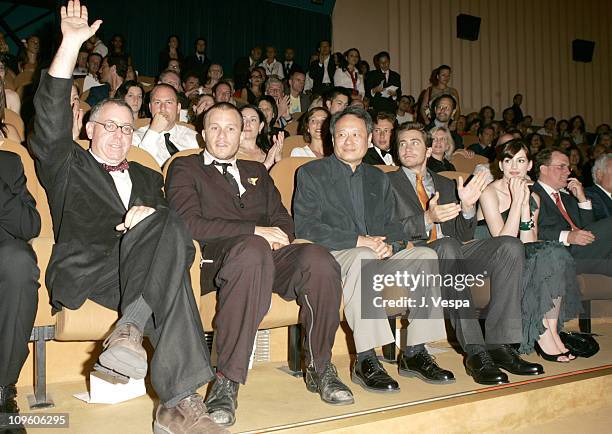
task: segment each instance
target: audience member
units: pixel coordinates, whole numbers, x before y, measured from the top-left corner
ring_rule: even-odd
[[[391,148],[394,138],[394,130],[397,125],[395,117],[390,113],[382,112],[378,112],[373,120],[372,143],[373,146],[369,147],[362,160],[363,163],[374,165],[387,165],[392,166],[396,165]]]
[[[578,144],[587,143],[587,135],[585,123],[584,119],[580,115],[576,115],[569,120],[569,134],[573,140],[575,144],[580,145]]]
[[[433,110],[431,123],[424,128],[429,131],[434,127],[439,126],[437,127],[444,126],[450,130],[449,125],[457,109],[457,103],[453,96],[449,94],[440,95],[430,102],[430,104]],[[451,130],[453,140],[457,149],[463,149],[463,139],[455,132]]]
[[[293,157],[306,157],[321,158],[331,154],[331,149],[327,146],[324,140],[328,132],[328,122],[330,115],[328,110],[322,107],[311,108],[300,120],[300,127],[299,132],[303,137],[306,144],[304,147],[297,147],[292,150],[290,156]]]
[[[294,48],[287,47],[284,52],[283,70],[283,74],[285,78],[289,78],[293,71],[297,69],[298,70],[303,71],[303,69],[300,65],[295,62],[295,52]]]
[[[78,309],[87,299],[120,313],[118,321],[104,343],[104,350],[99,357],[98,369],[116,377],[143,379],[148,371],[147,354],[142,345],[143,336],[147,336],[152,344],[151,383],[160,401],[153,426],[157,432],[180,433],[199,430],[214,433],[226,433],[209,418],[202,397],[195,391],[214,377],[210,364],[200,317],[189,278],[188,270],[196,254],[185,226],[169,211],[162,193],[163,183],[161,174],[134,162],[127,163],[126,158],[131,142],[133,119],[131,110],[123,101],[108,100],[93,108],[86,130],[93,143],[88,151],[75,144],[70,137],[71,117],[66,101],[71,83],[71,75],[80,45],[99,28],[101,21],[95,21],[89,28],[86,8],[71,0],[61,10],[62,42],[47,74],[43,75],[35,98],[36,112],[34,131],[30,143],[41,181],[48,194],[54,226],[55,242],[46,276],[54,313],[63,308]]]
[[[251,70],[261,62],[262,50],[260,46],[255,46],[250,51],[249,56],[238,58],[234,65],[233,77],[235,81],[236,89],[242,89],[246,87],[249,79]]]
[[[319,43],[317,60],[311,61],[308,72],[310,77],[313,81],[313,86],[312,90],[314,95],[321,95],[334,86],[333,80],[336,68],[335,62],[331,59],[331,45],[329,40],[323,40]]]
[[[365,91],[363,79],[358,70],[357,65],[360,60],[360,52],[355,48],[350,48],[344,52],[341,58],[341,62],[340,67],[336,69],[333,79],[334,86],[346,88],[350,90],[353,98],[363,98],[365,95]]]
[[[341,382],[331,361],[331,351],[340,320],[339,313],[341,290],[339,267],[325,249],[314,244],[290,244],[294,237],[293,221],[281,202],[280,194],[266,170],[260,163],[236,159],[242,128],[242,117],[233,105],[218,103],[206,113],[203,133],[207,146],[202,155],[187,156],[174,161],[169,170],[166,189],[171,205],[184,220],[193,238],[202,244],[203,259],[211,263],[202,268],[201,287],[204,293],[218,291],[218,300],[216,316],[217,375],[205,402],[212,419],[221,425],[228,426],[234,423],[239,385],[246,382],[249,362],[258,326],[270,307],[272,292],[277,293],[286,300],[295,300],[301,305],[300,322],[306,332],[305,381],[308,390],[319,394],[323,401],[330,404],[352,404],[354,399],[349,388]]]
[[[305,83],[305,76],[304,72],[296,67],[291,69],[288,82],[289,88],[289,114],[302,113],[307,111],[310,103],[310,97],[303,92]]]
[[[222,80],[224,75],[223,69],[221,65],[216,63],[214,63],[209,66],[206,80],[203,86],[203,92],[206,94],[212,94],[214,86]]]
[[[385,393],[399,391],[399,385],[386,371],[376,356],[375,348],[396,341],[390,329],[385,308],[370,301],[361,285],[362,261],[388,258],[401,261],[387,261],[381,264],[389,264],[409,273],[437,273],[436,254],[426,247],[414,248],[410,243],[406,244],[406,235],[398,221],[390,217],[393,203],[388,179],[383,172],[362,162],[371,138],[373,126],[369,114],[360,108],[350,107],[332,116],[330,124],[334,153],[328,157],[309,162],[298,170],[294,204],[294,215],[296,226],[296,235],[326,247],[339,263],[341,270],[345,318],[352,331],[357,354],[351,373],[352,380],[368,391]],[[398,372],[404,376],[417,376],[428,382],[445,383],[454,381],[454,373],[440,368],[426,350],[425,343],[444,338],[446,334],[441,309],[432,305],[421,306],[398,310],[410,320],[407,332],[407,338],[398,359]],[[440,286],[420,284],[410,288],[398,288],[404,297],[439,297]],[[399,242],[403,243],[404,249],[399,248]]]
[[[290,97],[284,94],[284,86],[281,80],[275,76],[271,76],[266,80],[265,87],[265,94],[274,98],[278,111],[277,126],[282,129],[292,120],[292,118],[289,112]]]
[[[128,105],[131,108],[134,119],[142,118],[144,115],[143,107],[144,90],[141,84],[135,81],[125,81],[116,92],[115,97],[119,99],[123,99]]]
[[[413,97],[410,95],[401,95],[398,101],[398,107],[396,113],[396,120],[398,125],[407,122],[411,122],[415,120],[414,106],[415,102]]]
[[[492,107],[487,105],[482,107],[478,115],[478,117],[483,125],[487,125],[494,121],[495,119],[495,111]]]
[[[73,77],[78,78],[86,76],[88,72],[87,64],[87,60],[90,53],[83,48],[82,47],[78,54],[77,61],[75,67],[73,71]]]
[[[93,46],[91,51],[97,53],[103,58],[107,57],[109,55],[109,51],[108,48],[98,36],[96,33],[89,38],[89,42],[94,45]]]
[[[32,72],[36,71],[39,66],[40,58],[40,38],[35,35],[30,35],[26,40],[25,45],[21,49],[18,58],[19,72]]]
[[[121,86],[125,79],[127,71],[127,62],[125,57],[111,55],[103,59],[99,71],[100,83],[103,83],[99,86],[89,88],[89,95],[86,102],[92,107],[106,98],[114,98],[117,89]]]
[[[532,164],[526,143],[519,139],[514,139],[504,145],[499,164],[503,177],[489,185],[480,197],[480,209],[477,233],[478,238],[488,239],[503,236],[517,237],[524,244],[526,262],[521,287],[522,337],[519,353],[530,353],[535,349],[545,360],[557,362],[568,362],[575,358],[564,345],[558,333],[563,327],[564,322],[575,317],[581,309],[581,304],[574,260],[565,247],[556,241],[538,241],[538,229],[536,225],[540,206],[540,197],[530,191],[527,174]]]
[[[242,160],[247,160],[260,162],[269,170],[277,162],[282,158],[282,149],[284,141],[284,135],[282,132],[272,137],[272,144],[268,133],[268,129],[264,113],[256,106],[249,105],[241,107],[239,111],[242,117],[242,121],[243,127],[237,157]]]
[[[258,65],[262,66],[265,69],[267,77],[274,76],[282,80],[284,77],[283,66],[281,62],[276,59],[276,48],[272,46],[267,46],[265,50],[266,54],[266,58]]]
[[[213,86],[212,91],[212,95],[216,103],[223,102],[227,102],[229,103],[232,99],[232,88],[228,81],[219,81]]]
[[[195,41],[195,51],[184,59],[184,63],[186,71],[191,71],[196,74],[201,83],[205,82],[208,76],[208,70],[211,65],[211,62],[206,53],[207,43],[206,39],[202,37],[198,37]]]
[[[397,106],[396,100],[401,96],[401,77],[397,72],[390,70],[390,56],[388,52],[380,52],[378,55],[378,68],[368,73],[365,79],[365,91],[367,96],[372,98],[370,104],[374,112],[383,111],[390,113],[395,113]]]
[[[242,89],[241,94],[241,99],[248,102],[248,104],[255,104],[258,98],[264,94],[263,84],[264,86],[265,77],[263,73],[257,69],[253,69],[250,73],[250,77],[247,86]]]
[[[494,129],[489,125],[485,125],[479,128],[478,134],[479,142],[474,144],[468,148],[476,154],[483,156],[489,159],[489,162],[492,162],[496,157],[496,153],[494,145],[493,147],[493,142],[495,134]]]
[[[2,109],[6,108],[18,114],[20,113],[21,105],[21,101],[18,93],[11,89],[9,89],[5,86],[8,66],[6,60],[0,56],[0,84],[4,90],[4,96],[5,100],[4,103],[0,103]],[[4,113],[0,118],[0,119],[4,119]]]
[[[450,130],[445,127],[434,127],[429,132],[431,136],[431,154],[427,161],[427,169],[435,173],[438,173],[444,171],[456,171],[455,166],[449,161],[454,151],[454,142]]]
[[[550,137],[554,139],[556,139],[556,119],[553,117],[547,117],[544,122],[544,126],[536,132],[542,136]]]
[[[331,115],[343,111],[349,104],[351,100],[350,91],[342,87],[334,87],[329,90],[323,95],[323,106],[327,108]]]
[[[181,107],[177,99],[176,91],[171,85],[161,83],[155,86],[150,93],[149,109],[152,117],[151,123],[136,130],[133,136],[132,145],[142,148],[151,154],[161,167],[176,152],[187,149],[195,149],[199,147],[196,137],[197,133],[190,128],[176,124]]]
[[[90,53],[87,59],[87,64],[88,72],[84,79],[82,91],[85,92],[94,87],[101,85],[98,74],[103,58],[97,53]]]
[[[452,71],[450,66],[446,65],[441,65],[432,71],[429,80],[431,85],[423,91],[423,95],[421,99],[421,104],[419,108],[419,113],[422,120],[425,125],[430,124],[434,118],[433,102],[441,95],[448,95],[452,96],[455,102],[455,108],[452,118],[455,119],[455,116],[460,116],[460,99],[458,91],[456,89],[449,86]]]
[[[522,111],[521,106],[523,99],[523,95],[519,93],[518,93],[514,95],[513,99],[513,103],[511,107],[510,108],[512,109],[514,116],[513,120],[514,120],[515,125],[517,125],[521,122],[522,122],[524,116]]]
[[[520,303],[521,287],[520,283],[524,264],[524,249],[519,241],[511,237],[500,237],[488,240],[473,240],[476,218],[476,204],[485,186],[485,173],[478,173],[466,186],[460,177],[455,188],[454,182],[426,169],[427,161],[431,154],[431,139],[420,124],[405,124],[397,130],[397,158],[402,166],[400,170],[388,173],[394,199],[392,218],[401,223],[406,236],[417,245],[426,245],[435,251],[438,257],[441,276],[476,275],[486,270],[491,282],[491,299],[486,313],[484,337],[477,318],[470,289],[457,286],[451,281],[442,285],[442,299],[454,300],[460,308],[445,309],[460,345],[466,354],[465,363],[466,371],[477,383],[484,384],[508,383],[508,376],[500,368],[516,375],[535,375],[544,373],[541,365],[523,361],[512,345],[521,341],[521,310]]]
[[[170,60],[175,59],[182,63],[183,57],[180,50],[180,38],[176,35],[170,35],[168,38],[166,47],[160,52],[159,57],[159,61],[158,63],[160,72],[165,70]]]
[[[594,218],[596,221],[612,217],[612,153],[608,153],[600,156],[596,159],[592,169],[592,177],[594,185],[586,188],[585,191],[587,198],[591,200]]]

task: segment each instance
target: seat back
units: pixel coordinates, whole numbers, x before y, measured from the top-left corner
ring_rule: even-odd
[[[296,120],[294,120],[290,122],[284,128],[286,132],[290,134],[289,138],[298,135],[299,122]]]
[[[474,155],[473,158],[468,158],[462,153],[454,153],[451,158],[451,162],[455,167],[457,171],[471,174],[476,166],[476,165],[481,164],[490,164],[487,158],[480,155]]]
[[[184,122],[180,121],[175,123],[178,125],[180,125],[188,128],[194,131],[196,131],[196,127],[190,123],[186,122]]]
[[[397,171],[399,168],[399,166],[380,165],[374,165],[374,167],[375,167],[382,171],[386,173],[391,172]]]
[[[281,201],[291,215],[292,209],[292,201],[295,184],[296,171],[300,166],[316,159],[317,158],[303,157],[290,157],[282,159],[274,165],[270,171],[270,175],[274,182],[276,187],[279,191],[281,196]]]
[[[306,142],[304,140],[303,136],[299,135],[292,135],[284,139],[284,142],[282,152],[282,157],[285,158],[290,157],[291,152],[294,148],[306,146]]]
[[[452,180],[458,181],[459,177],[462,177],[463,181],[465,182],[470,175],[469,173],[453,171],[443,171],[438,173],[438,175],[440,175]]]
[[[195,148],[197,149],[189,149],[181,151],[178,152],[173,155],[164,163],[163,168],[163,173],[164,179],[166,178],[168,170],[171,164],[174,159],[185,156],[196,154],[203,152],[203,149]]]
[[[151,120],[150,118],[139,118],[134,120],[134,128],[137,129],[141,128],[142,127],[147,126],[150,124]]]
[[[478,136],[468,134],[464,136],[463,137],[463,144],[465,149],[474,144],[479,142],[479,140]]]

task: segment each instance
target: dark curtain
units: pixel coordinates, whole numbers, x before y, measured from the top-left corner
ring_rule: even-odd
[[[321,39],[329,39],[331,35],[331,20],[330,16],[276,4],[263,0],[180,0],[175,1],[145,0],[115,1],[90,1],[88,3],[90,21],[97,18],[103,19],[101,39],[108,45],[113,34],[118,33],[123,35],[126,41],[126,50],[132,57],[136,69],[143,75],[157,75],[159,53],[166,46],[168,35],[177,34],[181,41],[181,51],[184,56],[193,53],[195,38],[201,36],[208,40],[207,55],[212,61],[222,64],[226,78],[231,76],[235,60],[248,54],[252,45],[274,45],[277,50],[277,59],[282,61],[284,49],[291,46],[296,50],[296,62],[306,67],[309,58]]]

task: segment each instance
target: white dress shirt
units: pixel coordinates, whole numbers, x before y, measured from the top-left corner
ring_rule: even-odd
[[[320,62],[319,64],[323,69],[323,74],[322,83],[325,84],[331,84],[332,82],[331,77],[329,77],[328,69],[328,65],[331,58],[331,55],[327,57],[327,59],[321,64]]]
[[[124,171],[116,171],[108,172],[111,176],[114,182],[117,191],[124,206],[126,210],[128,209],[130,197],[131,197],[132,183],[129,173],[129,169]],[[94,154],[90,149],[89,151],[95,160],[102,164],[109,164]]]
[[[407,122],[413,122],[414,120],[414,115],[410,113],[406,112],[405,113],[403,116],[397,115],[396,114],[396,118],[399,126],[400,124]]]
[[[101,84],[98,79],[94,76],[90,74],[87,74],[84,79],[83,86],[83,92],[85,92],[91,88],[93,87],[100,86]]]
[[[303,147],[298,147],[294,148],[291,152],[290,157],[312,157],[317,158],[317,157],[308,145],[307,145]]]
[[[284,78],[283,66],[280,62],[275,59],[274,60],[270,65],[267,60],[267,59],[260,63],[260,64],[266,71],[266,76],[275,75],[282,79]]]
[[[239,192],[241,196],[246,190],[242,184],[239,171],[237,167],[236,160],[235,156],[232,160],[223,160],[213,157],[206,149],[203,154],[204,160],[204,165],[212,165],[215,160],[220,163],[231,163],[231,166],[228,165],[227,172],[231,174],[235,179],[239,188]],[[222,175],[223,173],[223,168],[217,165],[213,165]]]
[[[365,94],[365,90],[363,80],[361,74],[357,73],[356,88],[353,87],[353,82],[351,78],[350,72],[347,70],[342,70],[341,68],[337,68],[334,74],[334,86],[337,86],[349,89],[350,90],[356,90],[362,98]]]
[[[537,181],[549,196],[556,206],[556,200],[552,193],[557,193],[561,196],[559,192],[541,181]],[[566,246],[571,245],[567,241],[568,236],[570,231],[561,231],[559,237],[559,242],[561,242]],[[587,210],[592,210],[592,205],[590,200],[585,201],[587,202],[578,203],[579,208]],[[567,214],[567,211],[561,199],[561,205]]]
[[[199,146],[196,138],[197,134],[194,130],[184,126],[175,124],[170,130],[159,133],[149,128],[151,126],[144,126],[135,131],[133,137],[132,145],[144,149],[152,155],[161,167],[170,158],[170,154],[167,149],[164,133],[170,132],[170,140],[179,151],[190,149],[197,149]]]
[[[375,151],[376,151],[381,158],[385,163],[385,165],[390,166],[394,166],[393,158],[391,154],[391,153],[388,152],[385,156],[383,156],[381,151],[378,147],[374,146]]]

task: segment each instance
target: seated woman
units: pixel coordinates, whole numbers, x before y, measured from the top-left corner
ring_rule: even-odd
[[[324,143],[324,139],[328,129],[327,122],[330,116],[329,110],[322,108],[314,108],[308,111],[305,116],[301,119],[299,130],[303,137],[307,145],[303,147],[297,147],[292,150],[290,156],[293,157],[310,157],[321,158],[332,153],[332,149],[326,149]]]
[[[248,104],[256,104],[258,98],[264,94],[263,88],[264,80],[264,76],[259,69],[253,69],[250,74],[250,78],[248,83],[246,87],[241,90],[240,98],[244,101],[248,101]]]
[[[277,135],[282,132],[285,137],[290,136],[288,132],[278,126],[278,107],[274,98],[268,95],[265,95],[258,99],[257,107],[263,112],[266,121],[269,140],[271,143],[272,137]]]
[[[180,63],[183,59],[180,49],[180,40],[178,36],[174,35],[170,35],[167,42],[167,46],[160,52],[159,57],[159,70],[160,72],[164,71],[168,64],[171,59],[177,59]]]
[[[209,68],[207,74],[207,80],[203,86],[203,94],[212,94],[212,89],[218,82],[222,80],[223,76],[223,69],[221,65],[214,62]]]
[[[526,176],[532,165],[526,143],[521,140],[516,139],[508,142],[504,147],[499,165],[504,176],[489,185],[481,195],[478,226],[476,232],[476,238],[505,235],[510,236],[518,236],[524,244],[526,258],[523,281],[522,316],[523,337],[519,351],[523,353],[531,353],[535,347],[536,352],[547,361],[568,362],[575,358],[562,343],[558,333],[564,322],[576,316],[580,310],[580,298],[574,261],[568,250],[561,243],[554,241],[538,241],[537,225],[540,200],[537,194],[530,192],[528,180]]]
[[[135,120],[136,119],[144,117],[143,104],[144,90],[141,84],[131,80],[127,80],[118,89],[115,95],[116,98],[125,100],[124,101],[129,105],[132,110],[133,115]]]
[[[263,164],[269,170],[276,162],[280,161],[282,157],[281,153],[283,144],[284,135],[281,131],[278,135],[273,136],[273,145],[271,146],[268,136],[265,116],[261,110],[255,106],[251,105],[247,105],[240,109],[243,119],[243,132],[241,136],[240,146],[236,158],[246,160],[257,161]]]
[[[349,48],[343,55],[339,56],[340,66],[335,71],[333,78],[333,82],[335,86],[343,87],[350,90],[353,98],[358,98],[362,99],[365,95],[364,80],[363,76],[359,72],[357,66],[360,61],[360,52],[355,48]]]
[[[436,173],[444,171],[456,171],[455,167],[449,160],[454,151],[455,145],[450,132],[448,128],[442,126],[432,128],[430,132],[432,137],[432,150],[431,157],[427,159],[427,168]]]

